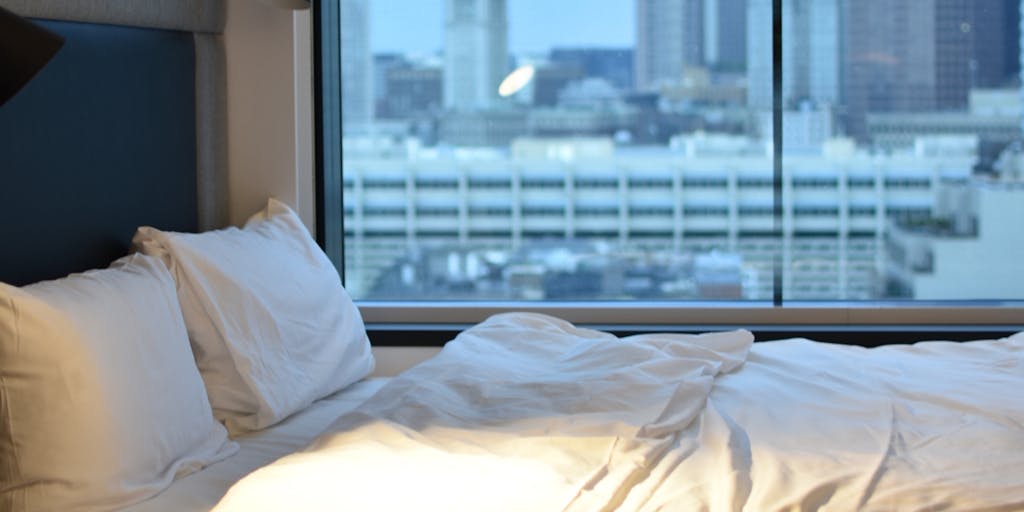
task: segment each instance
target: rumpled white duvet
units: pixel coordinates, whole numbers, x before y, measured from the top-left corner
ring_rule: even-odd
[[[234,485],[215,510],[388,511],[929,510],[1024,510],[1024,336],[968,343],[930,343],[868,350],[800,340],[757,344],[752,350],[750,332],[738,331],[700,335],[656,334],[619,338],[538,314],[503,314],[465,331],[436,357],[391,380],[373,398],[335,422],[307,448],[252,473]]]

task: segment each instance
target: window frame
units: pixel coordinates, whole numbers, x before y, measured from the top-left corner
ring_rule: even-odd
[[[439,346],[463,329],[492,315],[512,311],[527,311],[554,315],[575,323],[621,333],[660,331],[696,331],[743,327],[753,330],[760,340],[800,335],[865,346],[930,339],[971,339],[985,335],[1000,336],[1024,329],[1024,301],[839,301],[817,302],[783,300],[781,259],[776,258],[774,297],[769,301],[731,302],[697,301],[588,301],[584,302],[488,301],[394,301],[362,300],[356,301],[375,344],[398,346]],[[313,16],[314,166],[316,193],[316,238],[344,279],[344,219],[341,134],[340,1],[312,1]],[[781,237],[783,150],[782,143],[782,0],[773,0],[773,179],[775,235]],[[873,339],[861,333],[882,335]]]

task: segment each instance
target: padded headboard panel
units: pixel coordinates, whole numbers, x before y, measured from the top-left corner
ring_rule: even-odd
[[[219,74],[210,71],[209,48],[200,49],[193,31],[150,27],[163,25],[144,20],[147,27],[33,19],[65,37],[66,43],[51,62],[21,91],[0,109],[0,259],[0,281],[20,285],[104,266],[126,253],[136,226],[150,225],[169,230],[192,231],[216,226],[222,191],[217,188],[223,132],[209,122],[218,102],[196,92],[223,89],[203,84]],[[32,4],[37,10],[46,8],[44,2]],[[125,2],[105,2],[114,6]]]

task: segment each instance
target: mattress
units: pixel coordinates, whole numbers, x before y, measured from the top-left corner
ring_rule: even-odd
[[[301,449],[317,436],[338,417],[358,406],[371,396],[387,382],[388,378],[371,378],[359,382],[316,402],[301,412],[270,428],[235,438],[240,446],[239,452],[225,460],[182,478],[156,497],[122,510],[133,512],[205,512],[211,510],[234,483],[251,472],[274,461],[283,456]]]

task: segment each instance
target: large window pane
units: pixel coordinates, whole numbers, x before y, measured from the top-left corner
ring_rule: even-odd
[[[1024,298],[1024,228],[1024,164],[1021,159],[1020,0],[563,0],[341,0],[346,282],[355,297],[366,299],[524,299],[959,300]],[[773,63],[773,17],[782,18],[781,63]],[[773,161],[774,119],[781,119],[783,159]],[[773,103],[773,81],[779,71],[781,106]]]
[[[783,287],[785,299],[1019,299],[1024,297],[1024,227],[1024,188],[1020,179],[1020,0],[783,0],[783,219]],[[752,98],[765,98],[765,70],[749,69]]]
[[[775,235],[772,149],[761,130],[759,111],[748,107],[748,69],[768,69],[770,86],[771,50],[748,45],[748,9],[746,0],[341,0],[346,285],[358,299],[542,299],[546,300],[693,299],[772,300],[776,256],[784,245]]]

